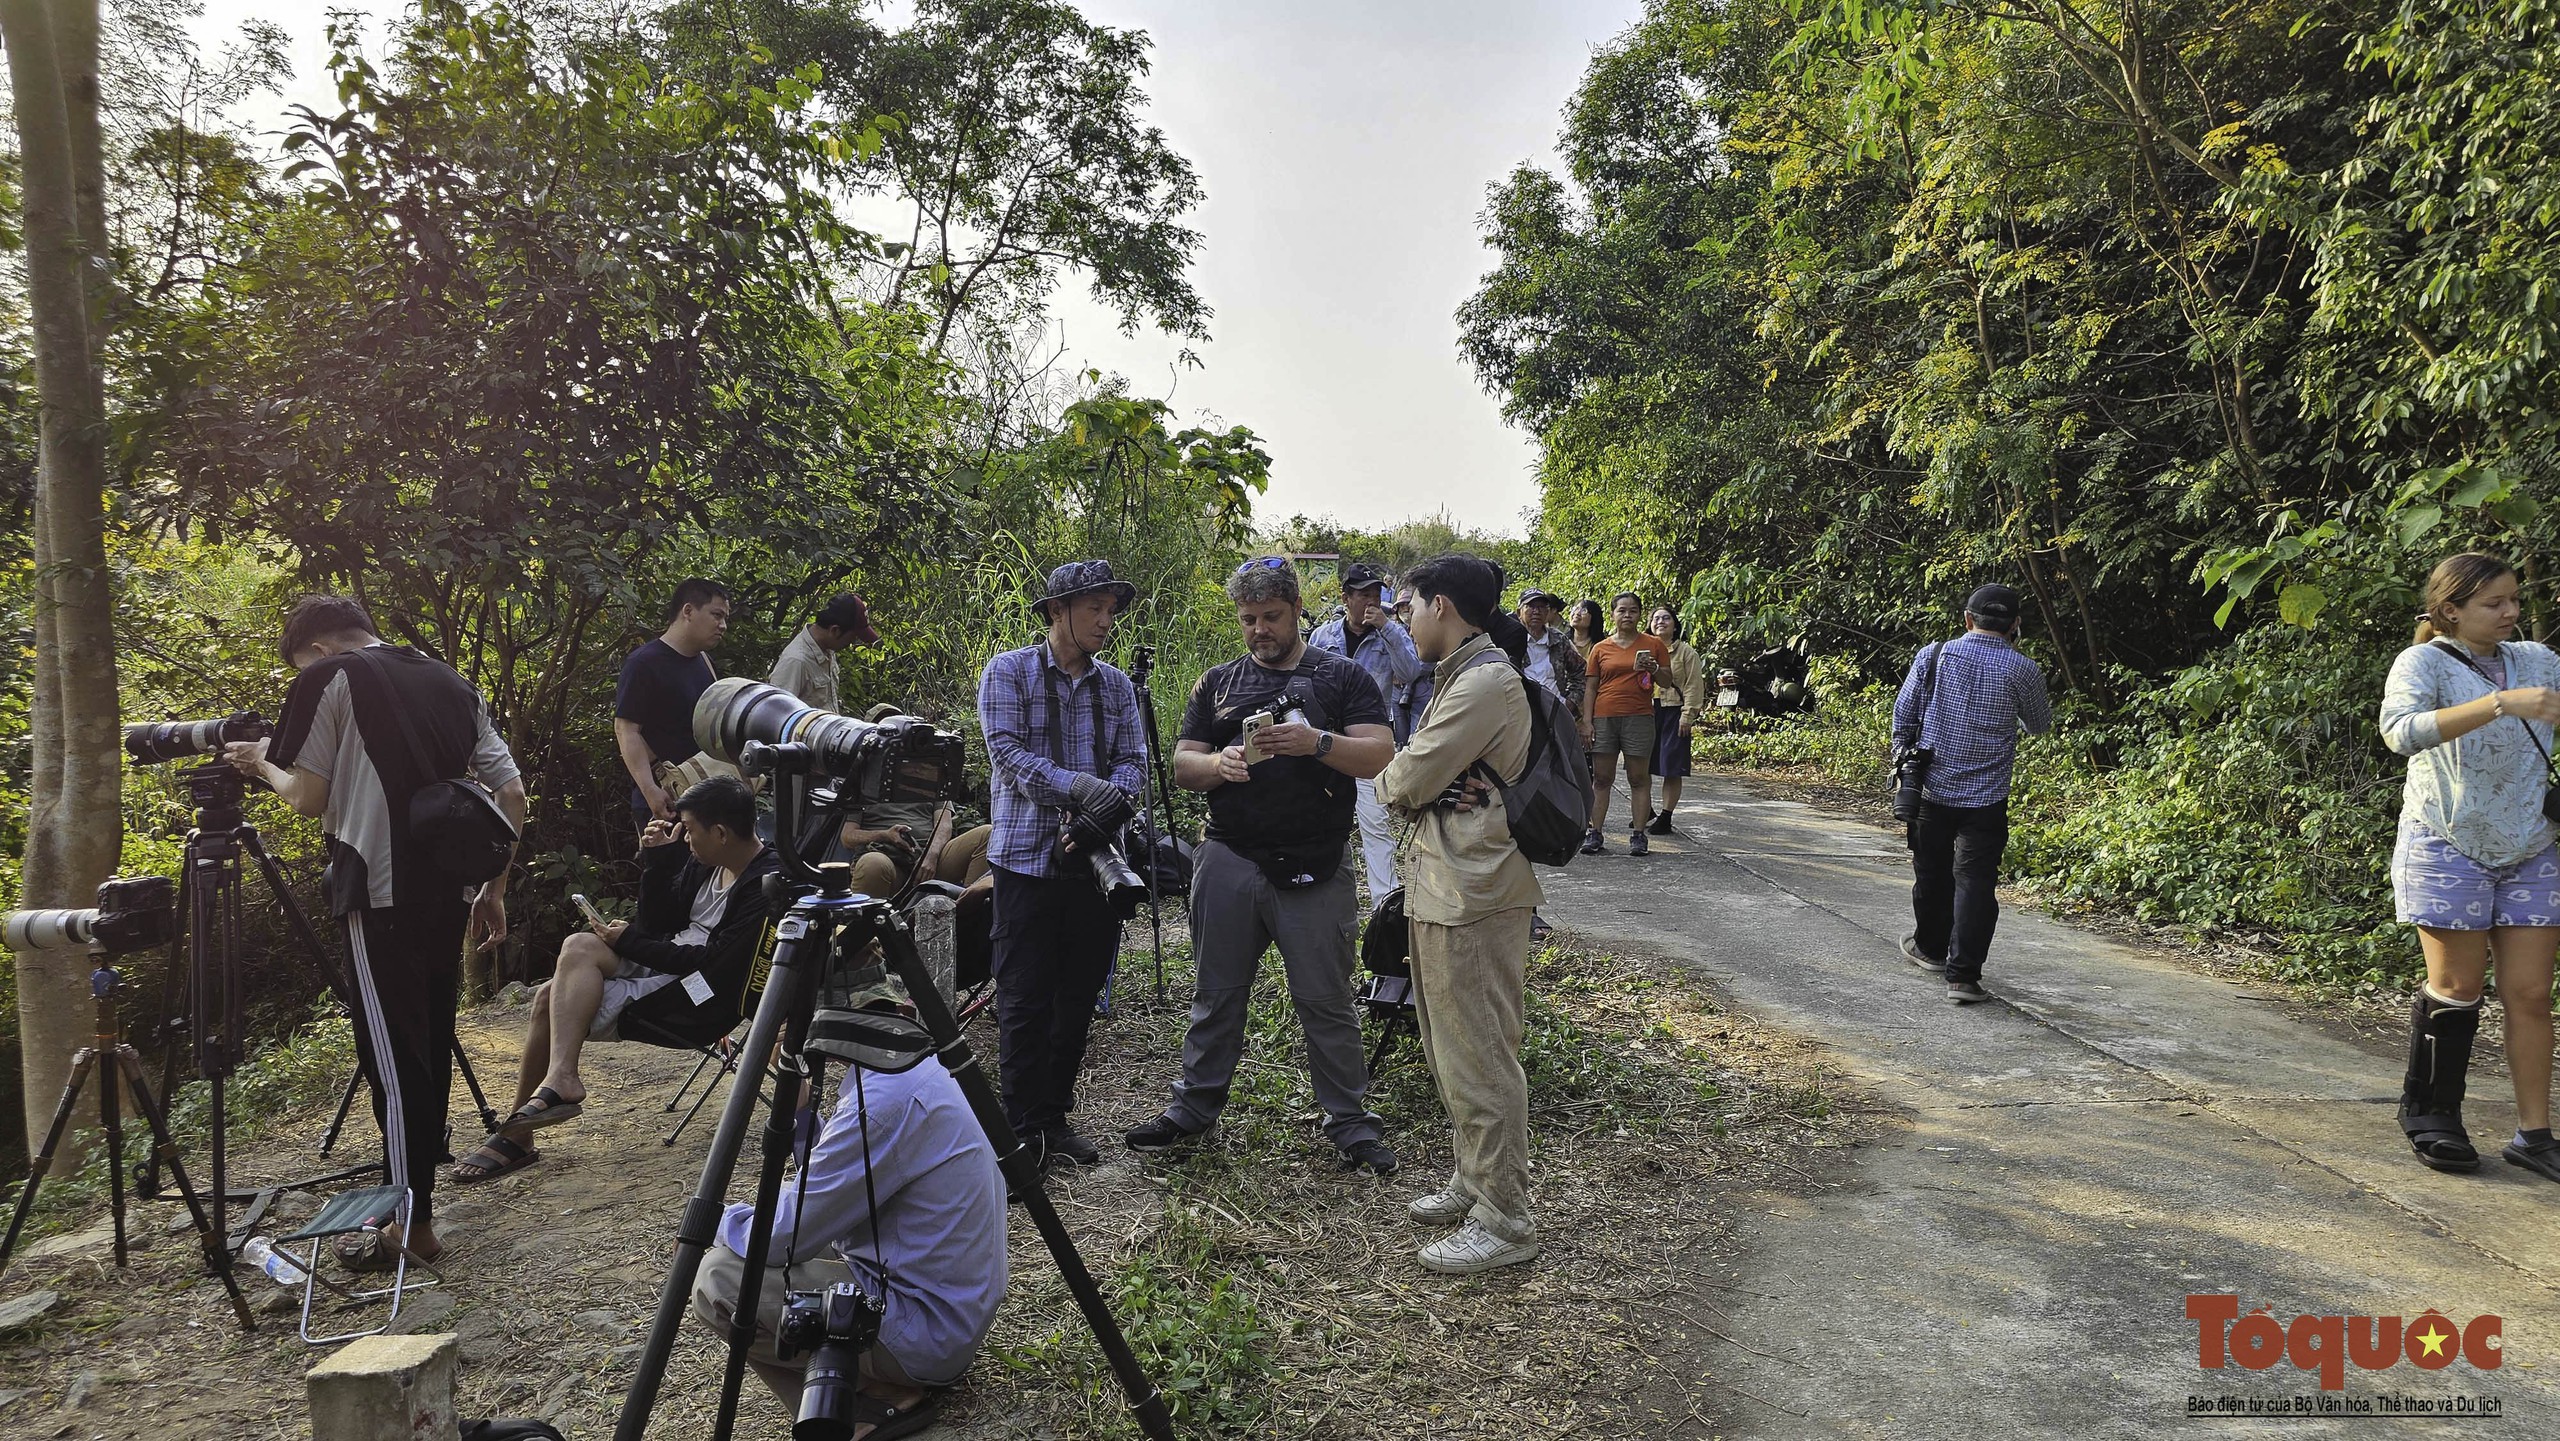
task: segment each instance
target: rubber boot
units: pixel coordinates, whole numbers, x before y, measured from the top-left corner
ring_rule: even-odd
[[[2466,1091],[2468,1065],[2479,1025],[2480,1003],[2461,1005],[2440,1001],[2422,989],[2412,1003],[2410,1050],[2398,1118],[2420,1162],[2440,1171],[2465,1172],[2477,1169],[2480,1160],[2461,1123],[2461,1110]]]

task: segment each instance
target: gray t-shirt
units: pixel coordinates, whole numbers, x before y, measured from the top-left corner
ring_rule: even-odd
[[[285,734],[278,739],[288,745],[277,763],[314,773],[330,783],[323,828],[336,846],[352,852],[361,865],[363,890],[360,896],[341,889],[339,877],[332,878],[333,911],[387,907],[396,903],[391,810],[385,782],[356,720],[349,665],[341,662],[327,676],[309,714],[306,728],[294,728],[296,704],[289,701]],[[479,697],[472,695],[474,730],[467,763],[470,776],[492,792],[518,777],[520,772]],[[387,754],[407,755],[403,737],[396,730],[371,740]],[[332,868],[348,864],[333,848]]]

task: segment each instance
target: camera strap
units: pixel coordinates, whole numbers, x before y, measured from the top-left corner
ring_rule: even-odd
[[[1068,768],[1056,677],[1044,644],[1041,664],[1046,713],[1044,743],[1049,759],[1062,769]],[[1094,757],[1093,774],[1107,779],[1111,773],[1103,712],[1101,661],[1092,659],[1090,703]]]
[[[1938,642],[1931,647],[1921,676],[1922,686],[1919,703],[1919,730],[1914,743],[1916,747],[1925,747],[1928,741],[1927,725],[1934,700],[1938,669],[1944,654],[1945,642]]]
[[[2456,658],[2490,687],[2493,695],[2500,688],[2498,682],[2461,646],[2440,639],[2429,643],[2434,647]],[[2527,735],[2543,762],[2546,785],[2550,784],[2551,754],[2534,730],[2531,722],[2522,716],[2514,716],[2524,727]],[[2508,676],[2512,681],[2513,673],[2510,667]],[[2501,650],[2502,663],[2505,659],[2502,645]]]
[[[878,1211],[868,1124],[868,1108],[862,1080],[864,1068],[858,1064],[848,1066],[854,1081],[857,1121],[863,1154],[866,1209],[870,1226],[875,1266],[881,1275],[884,1303],[889,1275],[880,1239],[881,1219]]]

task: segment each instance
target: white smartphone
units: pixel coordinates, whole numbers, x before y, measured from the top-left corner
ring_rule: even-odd
[[[591,926],[601,927],[607,924],[606,920],[584,894],[573,894],[570,898],[573,904],[584,914]]]

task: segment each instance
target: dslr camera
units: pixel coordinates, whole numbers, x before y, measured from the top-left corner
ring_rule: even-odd
[[[785,1360],[807,1351],[800,1409],[793,1430],[794,1441],[840,1441],[851,1436],[857,1422],[851,1404],[857,1392],[860,1359],[876,1342],[884,1313],[858,1283],[838,1282],[821,1291],[787,1292],[776,1339],[776,1355]]]
[[[7,948],[14,951],[91,947],[110,957],[153,949],[168,943],[175,934],[175,884],[165,876],[114,878],[99,886],[96,908],[9,911],[0,926]]]
[[[198,756],[219,756],[224,745],[234,742],[252,742],[270,737],[274,727],[257,712],[245,711],[226,717],[192,721],[169,721],[129,725],[124,728],[124,746],[133,764],[138,767]]]
[[[750,745],[803,747],[813,772],[835,778],[840,795],[857,804],[934,801],[964,797],[965,743],[961,737],[914,716],[894,715],[877,724],[807,705],[788,691],[740,676],[715,681],[697,701],[691,718],[696,743],[717,760],[747,770],[745,753]]]

